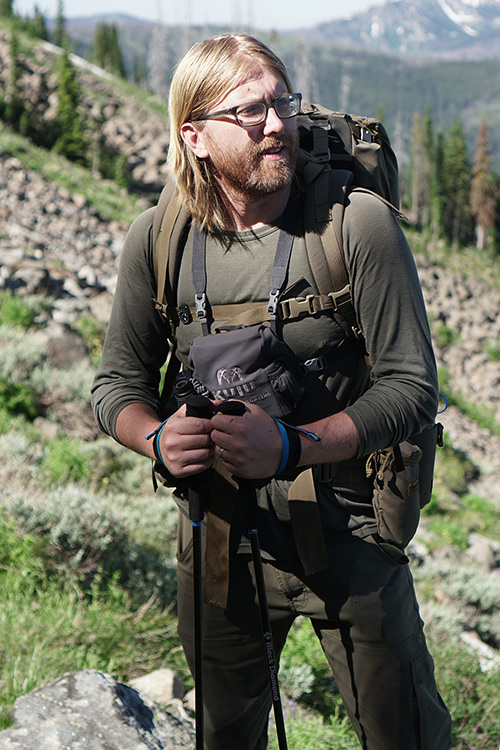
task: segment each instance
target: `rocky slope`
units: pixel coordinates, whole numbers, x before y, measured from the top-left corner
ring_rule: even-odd
[[[70,57],[78,72],[78,82],[83,93],[82,110],[90,129],[102,139],[102,143],[112,154],[125,156],[134,188],[145,193],[157,193],[165,181],[168,140],[165,115],[161,114],[164,105],[145,94],[141,99],[123,81],[121,85],[109,74],[72,53]],[[57,65],[61,50],[48,42],[39,42],[29,55],[24,53],[19,54],[20,74],[18,82],[20,97],[26,102],[30,102],[34,113],[49,125],[56,117],[58,100],[57,93]],[[8,92],[11,66],[9,37],[5,30],[0,27],[0,91]]]

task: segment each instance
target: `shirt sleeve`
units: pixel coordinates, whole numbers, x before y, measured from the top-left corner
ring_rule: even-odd
[[[371,387],[346,410],[356,426],[359,437],[359,456],[367,455],[374,450],[401,442],[434,421],[437,409],[438,393],[436,366],[424,301],[415,263],[402,229],[392,211],[376,198],[366,194],[356,193],[351,195],[351,203],[346,207],[344,223],[344,249],[357,319],[364,335],[371,366]]]
[[[116,290],[101,359],[91,390],[91,401],[97,423],[102,430],[116,439],[115,427],[117,416],[124,407],[133,403],[144,403],[158,411],[159,399],[160,370],[168,355],[167,325],[155,308],[156,284],[150,256],[150,238],[154,209],[148,209],[135,220],[126,237],[120,260]]]

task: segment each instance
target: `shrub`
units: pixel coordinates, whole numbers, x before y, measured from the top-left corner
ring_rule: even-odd
[[[82,339],[88,350],[93,368],[96,368],[99,363],[101,357],[103,344],[106,331],[106,324],[91,316],[85,315],[79,318],[76,324],[75,329]]]
[[[0,291],[0,324],[17,327],[26,330],[33,325],[35,317],[34,311],[20,298],[14,295],[9,291]]]
[[[62,484],[71,481],[83,480],[88,478],[90,470],[82,445],[79,441],[65,437],[61,437],[51,441],[48,445],[41,466],[41,470],[46,476],[49,484]]]
[[[500,727],[497,719],[500,714],[500,670],[495,670],[485,673],[481,671],[477,657],[469,652],[458,640],[449,638],[449,633],[441,633],[435,637],[433,652],[439,689],[453,716],[453,750],[492,750],[500,745]]]
[[[48,537],[37,534],[18,533],[13,523],[0,517],[0,659],[2,666],[0,677],[0,726],[8,726],[10,722],[9,712],[16,698],[70,671],[92,669],[113,673],[122,681],[168,664],[188,680],[188,672],[177,637],[173,614],[152,601],[142,601],[139,610],[113,576],[105,583],[97,577],[87,592],[83,592],[74,574],[56,569],[56,562],[50,559],[51,549]]]
[[[128,592],[134,602],[144,601],[153,596],[165,604],[169,604],[176,599],[175,566],[168,556],[168,549],[163,553],[153,546],[137,541],[133,536],[133,529],[127,519],[111,507],[107,497],[101,498],[75,483],[52,488],[49,492],[28,492],[7,490],[4,495],[4,507],[19,527],[27,533],[38,531],[49,542],[52,559],[59,565],[77,575],[81,585],[88,591],[96,579],[104,589],[117,576],[117,583]]]
[[[35,392],[31,386],[21,383],[14,383],[0,377],[0,410],[7,415],[17,415],[21,414],[30,419],[34,419],[37,414],[37,410]]]

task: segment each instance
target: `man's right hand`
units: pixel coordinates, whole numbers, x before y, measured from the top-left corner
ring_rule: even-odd
[[[160,437],[159,446],[162,458],[171,474],[179,478],[183,478],[200,473],[212,467],[214,459],[214,445],[210,436],[212,428],[210,419],[190,416],[186,416],[186,406],[182,405],[169,419],[162,431]]]
[[[161,432],[159,443],[160,453],[167,468],[172,475],[183,478],[200,473],[212,467],[214,458],[214,445],[210,437],[211,427],[211,419],[186,416],[186,406],[182,405],[167,421]],[[141,403],[133,403],[124,407],[118,415],[116,423],[116,436],[119,442],[138,453],[154,459],[153,440],[144,439],[156,430],[161,422],[155,411],[148,405]]]

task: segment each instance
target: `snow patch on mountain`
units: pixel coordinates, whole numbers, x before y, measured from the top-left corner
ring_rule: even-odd
[[[459,27],[466,33],[471,36],[479,36],[479,31],[470,24],[478,20],[475,15],[466,13],[457,8],[456,10],[445,0],[438,0],[441,8],[445,14],[453,23]],[[467,5],[472,3],[465,2],[461,5]]]

